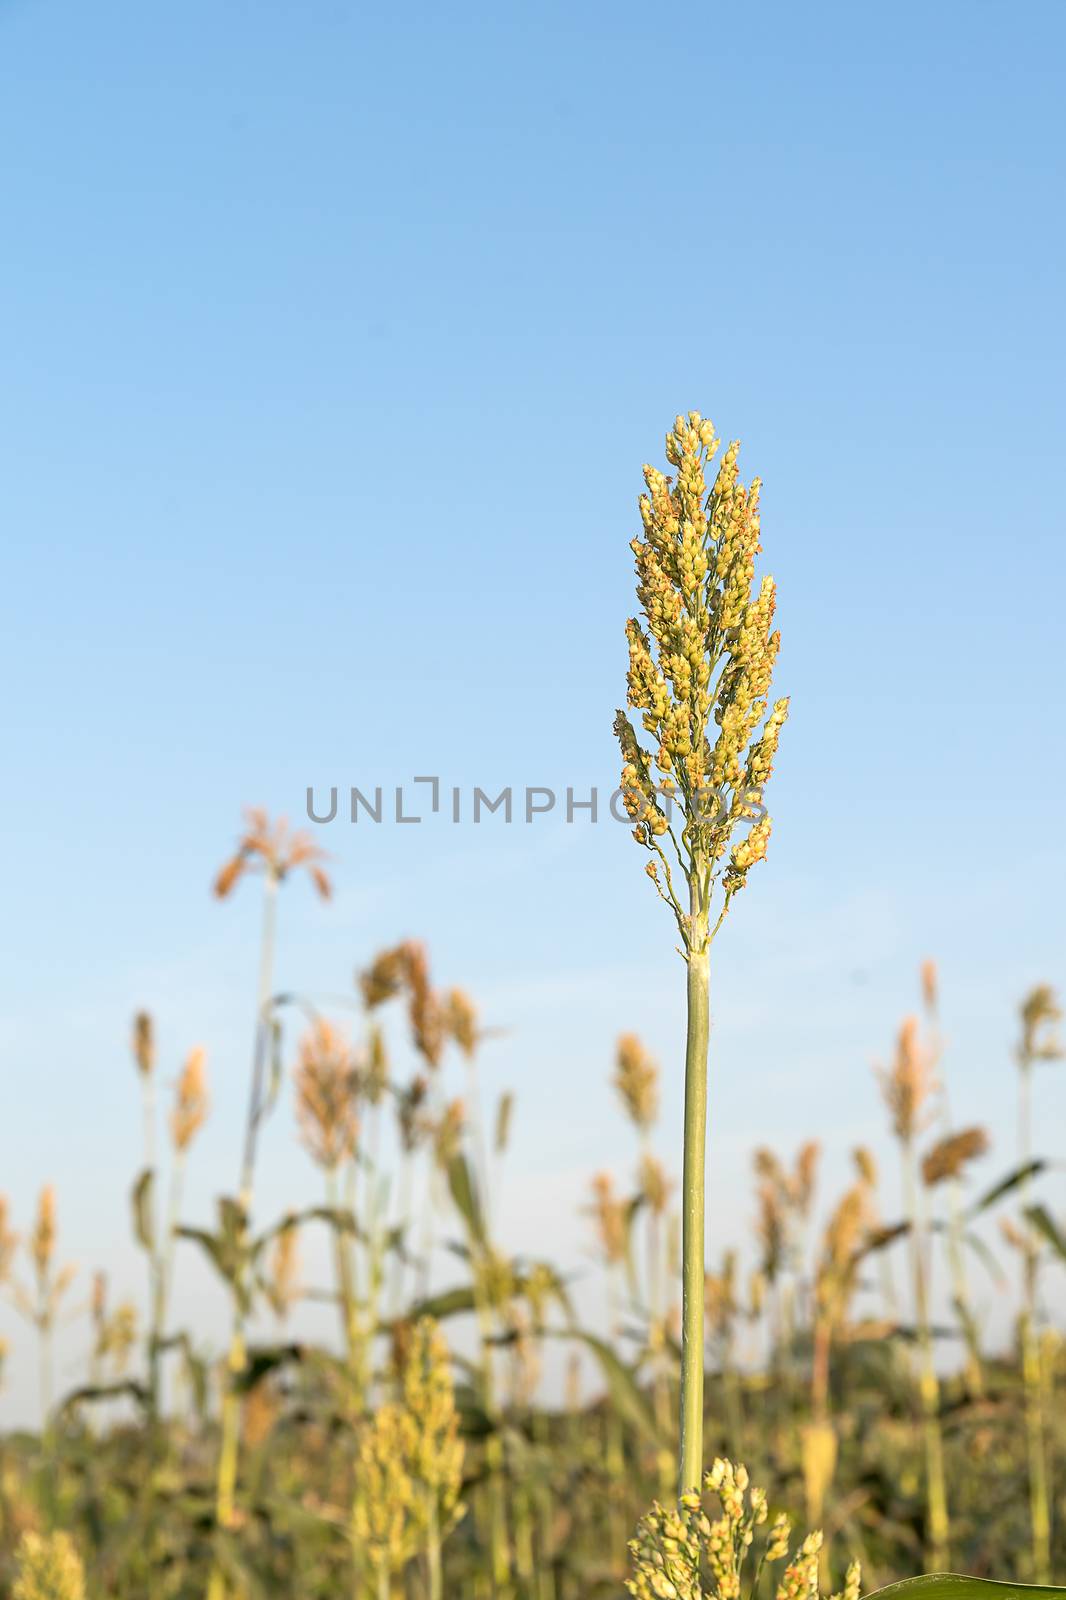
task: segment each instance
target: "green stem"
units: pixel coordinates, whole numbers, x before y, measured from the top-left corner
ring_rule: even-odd
[[[175,1152],[165,1225],[162,1239],[157,1238],[153,1264],[153,1287],[150,1341],[150,1364],[151,1368],[150,1389],[153,1432],[157,1429],[163,1409],[161,1347],[165,1334],[166,1315],[172,1278],[174,1243],[180,1209],[184,1160],[182,1152]]]
[[[269,1044],[270,1010],[273,976],[278,879],[272,870],[265,877],[251,1089],[240,1175],[239,1200],[245,1219],[250,1221],[257,1136],[263,1112],[263,1088]],[[235,1384],[244,1369],[246,1357],[243,1316],[240,1295],[244,1283],[235,1284],[234,1314],[221,1411],[221,1435],[216,1482],[216,1524],[227,1528],[233,1519],[239,1459],[240,1397]],[[228,1585],[216,1558],[210,1574],[207,1600],[222,1600]],[[239,1267],[240,1280],[245,1276],[246,1265]]]
[[[626,1535],[621,1503],[625,1482],[625,1449],[622,1419],[618,1409],[612,1404],[606,1407],[604,1417],[605,1438],[604,1445],[608,1484],[607,1506],[610,1543],[613,1551],[622,1551]],[[619,1348],[621,1341],[621,1323],[615,1267],[608,1265],[609,1336],[612,1347]]]
[[[264,881],[264,893],[255,1031],[254,1036],[252,1077],[241,1169],[239,1196],[241,1204],[246,1213],[250,1213],[258,1132],[263,1113],[263,1086],[269,1049],[270,1011],[273,977],[278,879],[269,871]]]
[[[924,1253],[924,1238],[916,1195],[913,1147],[909,1139],[904,1142],[904,1179],[907,1210],[909,1219],[916,1320],[920,1355],[919,1389],[926,1460],[928,1527],[928,1557],[933,1571],[945,1571],[948,1563],[949,1525],[940,1420],[940,1400],[929,1321],[928,1300]]]
[[[537,1600],[556,1600],[554,1557],[554,1521],[551,1489],[546,1477],[547,1464],[550,1459],[550,1443],[546,1417],[543,1407],[537,1406],[533,1413],[531,1424],[531,1432],[543,1460],[536,1491],[538,1525]]]
[[[681,1364],[679,1492],[684,1493],[701,1488],[703,1465],[705,1278],[705,1171],[708,1049],[709,1045],[709,957],[704,924],[702,941],[697,934],[689,951],[687,961],[687,1023],[683,1163],[682,1308],[682,1359]]]
[[[355,1279],[348,1234],[342,1227],[334,1222],[333,1231],[334,1252],[342,1337],[350,1374],[355,1387],[354,1400],[362,1401],[362,1350]],[[327,1203],[331,1210],[338,1210],[339,1198],[336,1171],[329,1171],[326,1175]],[[350,1184],[345,1196],[346,1208],[354,1212],[353,1197]]]
[[[1050,1584],[1050,1530],[1051,1520],[1043,1410],[1043,1389],[1037,1327],[1037,1258],[1035,1248],[1027,1235],[1023,1266],[1024,1301],[1020,1329],[1029,1472],[1029,1489],[1034,1583]],[[1019,1141],[1021,1164],[1027,1166],[1031,1158],[1031,1064],[1023,1055],[1020,1064]],[[1030,1204],[1030,1181],[1027,1176],[1022,1187],[1023,1208]]]
[[[427,1560],[428,1600],[442,1600],[443,1593],[440,1531],[438,1509],[436,1494],[431,1491],[428,1497]]]

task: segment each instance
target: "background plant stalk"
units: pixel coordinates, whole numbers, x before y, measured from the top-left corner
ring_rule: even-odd
[[[273,980],[278,878],[272,869],[264,877],[264,894],[252,1079],[240,1178],[239,1203],[246,1220],[250,1217],[258,1130],[263,1110],[263,1090],[270,1029],[270,1004]],[[233,1327],[225,1370],[220,1429],[221,1435],[216,1484],[216,1525],[227,1529],[233,1522],[239,1461],[240,1399],[238,1385],[246,1363],[244,1316],[238,1294],[235,1298]],[[227,1591],[224,1576],[216,1561],[209,1581],[208,1600],[221,1600]]]
[[[1027,1233],[1023,1258],[1023,1300],[1019,1326],[1022,1362],[1029,1473],[1029,1491],[1034,1583],[1047,1585],[1051,1582],[1051,1519],[1043,1409],[1044,1393],[1036,1322],[1038,1265],[1036,1247]],[[1026,1173],[1022,1183],[1023,1211],[1029,1208],[1032,1183],[1027,1172],[1032,1158],[1032,1129],[1031,1058],[1024,1050],[1020,1059],[1019,1098],[1019,1149],[1021,1170]]]
[[[902,1141],[904,1190],[908,1216],[920,1367],[919,1386],[926,1460],[928,1527],[928,1557],[933,1571],[945,1571],[948,1563],[949,1527],[940,1418],[940,1394],[933,1353],[926,1275],[924,1229],[918,1203],[915,1179],[913,1140],[909,1137]]]

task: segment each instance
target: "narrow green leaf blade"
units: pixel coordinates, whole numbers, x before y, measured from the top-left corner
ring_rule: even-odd
[[[486,1233],[483,1213],[473,1172],[464,1155],[460,1153],[452,1157],[448,1164],[447,1172],[449,1188],[454,1201],[475,1240],[483,1246],[486,1242]]]
[[[150,1253],[154,1250],[153,1219],[154,1172],[152,1168],[145,1168],[139,1175],[134,1184],[131,1193],[131,1207],[135,1237],[139,1245]]]
[[[967,1217],[972,1219],[988,1209],[1000,1199],[1031,1178],[1036,1176],[1046,1168],[1048,1162],[1041,1158],[1036,1158],[1019,1166],[998,1182],[973,1204],[966,1213]]]
[[[869,1600],[907,1600],[1066,1600],[1066,1588],[1060,1587],[1008,1583],[948,1573],[936,1573],[903,1580],[873,1592]]]
[[[1026,1209],[1025,1214],[1032,1226],[1053,1248],[1062,1260],[1066,1261],[1066,1238],[1044,1205],[1036,1205]]]

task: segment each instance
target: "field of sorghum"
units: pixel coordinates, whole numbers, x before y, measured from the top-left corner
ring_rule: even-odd
[[[628,702],[656,747],[645,751],[625,713],[618,713],[624,784],[651,880],[675,919],[688,974],[685,1139],[680,1184],[652,1153],[659,1071],[635,1034],[618,1038],[614,1084],[637,1183],[591,1174],[584,1227],[597,1249],[608,1315],[601,1326],[579,1320],[566,1275],[549,1260],[515,1258],[495,1230],[491,1174],[507,1148],[511,1101],[482,1106],[477,1069],[485,1031],[468,994],[435,986],[426,949],[414,940],[385,950],[357,974],[349,1009],[329,1017],[277,981],[275,924],[286,884],[305,873],[324,897],[332,888],[316,846],[255,810],[214,884],[219,899],[258,882],[264,913],[247,1120],[235,1134],[237,1180],[209,1232],[183,1222],[183,1174],[209,1109],[208,1062],[193,1049],[165,1106],[154,1026],[144,1013],[132,1025],[131,1082],[144,1096],[144,1153],[130,1173],[130,1225],[146,1271],[143,1306],[111,1303],[103,1275],[93,1278],[82,1386],[55,1393],[52,1342],[73,1290],[54,1189],[0,1203],[0,1277],[7,1309],[30,1323],[40,1348],[40,1429],[0,1434],[0,1592],[21,1600],[90,1600],[470,1596],[475,1600],[592,1600],[631,1592],[640,1600],[735,1600],[766,1587],[781,1600],[867,1590],[931,1569],[1044,1585],[1066,1570],[1066,1354],[1047,1312],[1047,1286],[1066,1264],[1066,1241],[1040,1185],[1060,1153],[1032,1134],[1041,1065],[1061,1058],[1055,993],[1043,985],[1020,999],[1015,1066],[1020,1086],[1017,1149],[991,1185],[968,1182],[970,1164],[990,1148],[985,1128],[953,1117],[940,1041],[936,966],[921,966],[919,1013],[904,1020],[878,1085],[899,1151],[905,1214],[885,1213],[873,1154],[858,1147],[845,1193],[818,1199],[818,1130],[796,1150],[752,1152],[754,1236],[744,1261],[731,1251],[707,1270],[703,1205],[709,946],[770,837],[762,799],[788,703],[767,698],[778,646],[771,579],[752,589],[759,535],[757,482],[744,490],[731,445],[709,487],[704,472],[718,441],[694,412],[666,438],[676,481],[648,467],[635,552],[642,621],[630,620]],[[296,1131],[321,1173],[321,1193],[280,1216],[263,1217],[256,1202],[257,1137],[265,1117],[285,1114],[291,1086]],[[173,1289],[176,1259],[200,1251],[229,1297],[231,1335],[225,1351],[206,1351]],[[334,1340],[320,1347],[292,1338],[286,1323],[306,1287],[300,1253],[309,1231],[330,1241]],[[974,1311],[973,1274],[989,1274],[1014,1302],[1014,1340],[989,1349]],[[598,1382],[553,1395],[541,1381],[549,1347],[593,1361]],[[452,1287],[430,1290],[432,1255],[451,1261]]]

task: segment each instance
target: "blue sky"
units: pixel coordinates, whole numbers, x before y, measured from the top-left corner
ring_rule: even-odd
[[[818,1124],[839,1179],[848,1145],[881,1125],[869,1068],[914,1000],[919,959],[940,958],[955,1104],[996,1129],[998,1170],[1013,1150],[1012,1007],[1038,978],[1064,985],[1061,670],[1063,265],[1061,72],[1066,15],[1055,3],[711,8],[681,17],[633,4],[371,8],[334,0],[156,6],[0,0],[0,321],[5,722],[6,954],[0,1022],[5,1094],[0,1182],[24,1225],[39,1181],[56,1180],[68,1252],[133,1287],[124,1202],[139,1122],[125,1039],[136,1006],[156,1011],[170,1074],[191,1043],[207,1045],[217,1110],[194,1163],[188,1206],[201,1215],[234,1178],[254,975],[255,896],[216,907],[206,892],[247,801],[298,817],[307,785],[392,784],[429,771],[461,786],[613,785],[639,475],[678,408],[707,413],[764,480],[764,559],[780,583],[781,685],[794,705],[772,787],[772,849],[715,949],[711,1176],[712,1248],[745,1230],[751,1207],[746,1153],[757,1138],[789,1147]],[[323,828],[339,896],[323,909],[300,884],[286,892],[280,961],[283,984],[337,992],[375,947],[408,933],[428,940],[440,981],[464,983],[503,1027],[485,1078],[517,1088],[520,1111],[503,1212],[517,1244],[566,1236],[589,1170],[631,1158],[605,1085],[615,1034],[634,1027],[661,1055],[668,1080],[661,1149],[677,1148],[681,964],[624,828],[536,823]],[[264,1147],[263,1210],[315,1182],[291,1139],[286,1106]],[[1066,1074],[1050,1067],[1040,1084],[1043,1126],[1063,1125]],[[217,1321],[214,1291],[189,1271],[181,1291]],[[19,1408],[28,1370],[19,1345],[5,1405]]]

